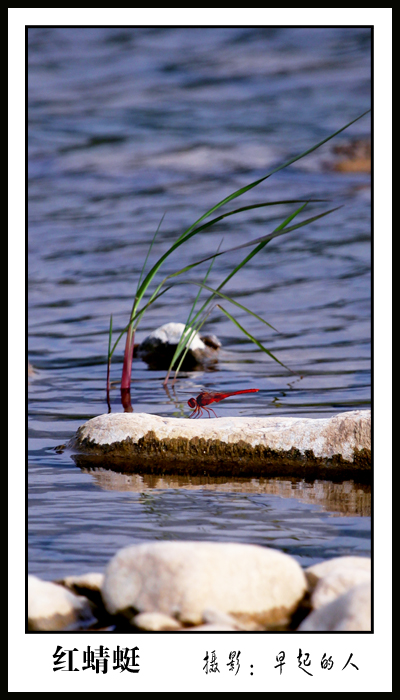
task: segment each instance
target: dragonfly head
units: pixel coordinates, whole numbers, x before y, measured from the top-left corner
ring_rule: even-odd
[[[187,403],[190,408],[195,408],[197,405],[196,399],[194,398],[190,398]]]

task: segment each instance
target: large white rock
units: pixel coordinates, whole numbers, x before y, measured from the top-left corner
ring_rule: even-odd
[[[363,583],[352,588],[346,593],[337,598],[332,602],[312,612],[300,625],[298,629],[299,632],[308,631],[335,631],[339,632],[358,631],[371,631],[371,587],[370,583]]]
[[[229,627],[233,628],[237,630],[247,630],[248,628],[252,629],[259,626],[253,624],[247,625],[240,622],[236,619],[230,615],[217,610],[212,609],[208,609],[203,611],[202,617],[202,621],[204,625],[211,625],[223,627]]]
[[[79,629],[94,621],[89,601],[85,597],[77,596],[65,588],[54,583],[45,581],[30,575],[28,579],[28,629],[39,631],[52,631],[66,629]]]
[[[367,557],[343,556],[345,557],[337,557],[314,565],[309,567],[304,571],[307,579],[310,591],[314,590],[318,582],[322,580],[331,574],[342,573],[356,569],[364,571],[370,576],[371,574],[371,559]]]
[[[220,632],[237,632],[238,628],[234,626],[219,624],[205,624],[191,627],[181,628],[180,632],[205,632],[209,633]]]
[[[318,582],[311,597],[311,605],[313,609],[318,609],[331,602],[355,586],[364,583],[371,583],[371,578],[369,572],[359,568],[348,569],[341,571],[332,572]]]
[[[101,590],[104,579],[104,574],[97,572],[89,572],[84,574],[68,576],[61,580],[55,581],[55,583],[62,585],[73,593],[78,596],[82,596],[88,599],[92,605],[92,612],[95,617],[103,622],[108,622],[108,616],[105,611],[101,595]]]
[[[143,612],[133,617],[131,621],[132,626],[148,631],[175,630],[181,629],[180,623],[174,618],[164,613],[156,612]]]
[[[370,585],[371,579],[371,559],[364,557],[339,557],[308,568],[305,572],[311,593],[311,605],[313,609],[318,609],[331,602],[348,591],[355,586],[365,583]]]
[[[352,464],[361,469],[370,469],[371,431],[371,411],[350,411],[328,418],[313,419],[298,417],[267,417],[261,418],[229,417],[198,420],[178,419],[146,414],[122,413],[106,414],[93,418],[80,427],[75,438],[69,446],[86,454],[97,455],[106,454],[109,461],[114,456],[132,460],[145,465],[148,461],[154,467],[161,457],[164,467],[168,460],[200,464],[216,464],[225,459],[232,463],[240,463],[244,470],[251,464],[255,469],[262,470],[262,464],[275,464],[285,469],[287,464],[316,465],[332,462],[338,470]]]
[[[296,607],[306,591],[306,580],[302,569],[292,557],[275,550],[253,545],[230,543],[184,542],[157,542],[131,546],[118,552],[107,567],[102,592],[106,609],[112,614],[123,614],[129,617],[135,612],[159,611],[172,616],[184,623],[198,624],[202,622],[204,611],[210,609],[273,623],[287,618]]]
[[[85,574],[68,576],[56,582],[57,583],[64,586],[73,592],[79,594],[87,595],[87,592],[100,592],[104,579],[104,574],[97,572],[89,572]]]

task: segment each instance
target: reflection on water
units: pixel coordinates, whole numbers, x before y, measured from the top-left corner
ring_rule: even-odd
[[[81,471],[91,474],[97,485],[105,490],[128,491],[140,493],[153,489],[158,490],[181,489],[201,491],[211,491],[225,493],[267,494],[288,498],[295,498],[301,502],[318,505],[333,514],[371,516],[371,486],[363,484],[358,484],[351,480],[335,483],[328,481],[318,480],[311,482],[307,482],[303,479],[290,478],[252,479],[231,479],[189,476],[159,477],[154,475],[124,474],[105,469],[83,470]]]
[[[58,455],[58,463],[55,467],[54,455],[42,454],[42,465],[31,465],[29,497],[29,571],[48,579],[56,579],[68,575],[103,570],[112,556],[123,546],[158,540],[185,540],[251,543],[279,549],[294,556],[303,567],[334,557],[351,555],[369,556],[371,549],[370,495],[368,487],[351,482],[333,483],[321,481],[311,483],[293,479],[209,479],[125,475],[103,470],[85,472],[71,465],[71,461],[67,454]]]
[[[47,579],[104,567],[116,550],[135,541],[187,538],[254,542],[292,552],[303,565],[341,554],[370,554],[370,494],[364,485],[288,480],[207,480],[125,476],[104,472],[82,473],[67,455],[57,455],[50,449],[69,440],[82,422],[107,411],[105,392],[109,316],[113,315],[114,336],[126,326],[138,278],[154,232],[166,214],[149,259],[150,266],[190,224],[229,193],[265,175],[273,166],[310,147],[370,107],[370,30],[346,28],[164,28],[32,28],[28,30],[29,179],[28,183],[29,261],[29,359],[35,370],[29,383],[29,570]],[[218,415],[299,415],[318,418],[370,405],[370,174],[336,172],[326,168],[331,146],[327,146],[269,179],[237,201],[237,207],[265,201],[310,198],[330,200],[327,208],[344,205],[331,215],[269,244],[227,284],[225,291],[278,329],[278,333],[236,308],[238,322],[303,379],[299,381],[247,340],[217,308],[201,330],[217,335],[224,345],[215,371],[184,373],[176,386],[176,397],[168,396],[161,385],[164,375],[135,360],[132,371],[132,401],[135,411],[168,416],[187,415],[187,399],[203,390],[232,391],[256,386],[261,391],[236,403],[228,400],[219,404]],[[166,260],[162,277],[213,252],[224,238],[224,249],[266,235],[294,210],[289,205],[253,210],[221,221]],[[163,323],[185,321],[198,288],[190,285],[172,287],[142,320],[135,342]],[[241,251],[217,259],[207,282],[215,289],[245,254]],[[364,117],[331,145],[370,137],[370,118]],[[120,381],[123,346],[119,345],[112,360],[111,381]],[[118,386],[111,395],[112,411],[121,411]],[[187,274],[191,282],[202,280],[204,272],[195,268]],[[324,205],[308,205],[310,217]]]

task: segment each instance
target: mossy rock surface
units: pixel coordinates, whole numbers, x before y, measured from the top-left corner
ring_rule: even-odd
[[[155,415],[126,413],[106,414],[92,419],[79,428],[75,437],[68,446],[75,452],[74,458],[79,466],[92,467],[100,466],[126,472],[175,473],[245,476],[272,476],[276,475],[311,476],[322,478],[368,476],[371,470],[371,411],[350,411],[329,418],[313,419],[292,417],[262,418],[227,418],[196,420],[159,417]]]

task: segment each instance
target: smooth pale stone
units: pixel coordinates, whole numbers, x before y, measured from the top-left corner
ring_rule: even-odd
[[[203,623],[209,625],[229,626],[237,629],[246,630],[246,626],[242,625],[240,622],[230,615],[214,609],[208,609],[203,611],[202,620]]]
[[[134,626],[148,631],[171,630],[181,629],[181,626],[177,620],[166,614],[158,612],[143,612],[145,613],[140,613],[132,618],[131,623]]]
[[[94,605],[93,612],[97,617],[101,619],[104,617],[105,613],[101,595],[101,590],[104,579],[104,574],[97,572],[87,572],[89,573],[77,576],[72,575],[61,580],[54,582],[63,586],[77,595],[84,596],[90,600]]]
[[[101,591],[104,579],[104,574],[97,572],[89,572],[85,574],[74,576],[69,576],[61,580],[56,582],[75,592],[84,590],[86,589],[90,591]]]
[[[177,345],[181,338],[182,334],[185,329],[185,324],[181,323],[175,323],[171,322],[163,325],[150,333],[139,346],[139,353],[143,348],[150,347],[157,347],[158,344]],[[189,327],[186,331],[190,331],[193,336],[188,348],[193,351],[198,350],[204,351],[206,348],[198,333]]]
[[[275,550],[253,545],[230,543],[184,542],[157,542],[127,547],[116,554],[107,567],[102,593],[106,609],[112,614],[119,613],[131,617],[133,612],[158,611],[192,624],[201,624],[204,611],[211,608],[227,613],[241,614],[268,622],[286,619],[297,606],[306,591],[306,580],[300,565],[291,557]]]
[[[345,568],[345,569],[332,572],[318,581],[311,597],[311,604],[312,608],[317,609],[331,602],[355,586],[364,583],[371,583],[371,577],[370,572],[361,568]]]
[[[208,609],[203,611],[202,620],[203,624],[211,625],[228,626],[232,627],[236,630],[243,631],[259,631],[264,629],[263,625],[254,620],[249,619],[247,615],[237,618],[233,616],[214,609]]]
[[[154,369],[168,369],[173,358],[175,351],[185,329],[184,323],[167,323],[150,333],[139,345],[135,345],[134,354],[147,363]],[[181,366],[194,369],[197,365],[208,364],[217,360],[217,352],[222,345],[216,336],[210,335],[200,335],[191,328],[187,328],[187,341],[190,338],[189,348]]]
[[[320,563],[307,568],[305,572],[310,592],[312,592],[320,580],[334,573],[340,573],[345,574],[347,570],[352,571],[355,569],[361,570],[371,575],[371,559],[367,557],[360,557],[349,556],[345,557],[339,557],[329,560]]]
[[[220,631],[229,632],[239,632],[238,628],[232,626],[220,624],[203,624],[205,625],[200,625],[188,628],[181,628],[180,632],[181,631],[186,632],[222,632]]]
[[[75,595],[64,587],[51,582],[44,581],[34,576],[28,576],[28,626],[29,630],[52,631],[61,630],[66,628],[77,629],[81,626],[85,626],[94,621],[89,601],[84,597]]]
[[[357,456],[363,451],[365,464],[364,468],[370,468],[371,432],[371,411],[350,411],[328,418],[313,419],[298,417],[229,417],[195,420],[161,417],[156,415],[127,413],[106,414],[93,418],[79,428],[76,437],[68,445],[73,449],[83,450],[87,454],[106,454],[108,459],[114,455],[126,458],[139,459],[150,456],[153,464],[161,459],[165,461],[169,456],[192,463],[195,459],[198,463],[224,459],[224,453],[232,460],[241,460],[244,468],[247,460],[255,460],[261,464],[276,459],[284,466],[285,458],[312,462],[316,460],[327,461],[334,457],[342,463],[353,464]],[[203,439],[204,449],[200,448]]]
[[[364,583],[352,588],[346,593],[337,598],[332,602],[312,612],[300,625],[298,629],[299,632],[308,631],[335,631],[339,632],[356,631],[371,631],[371,588],[370,583]]]

